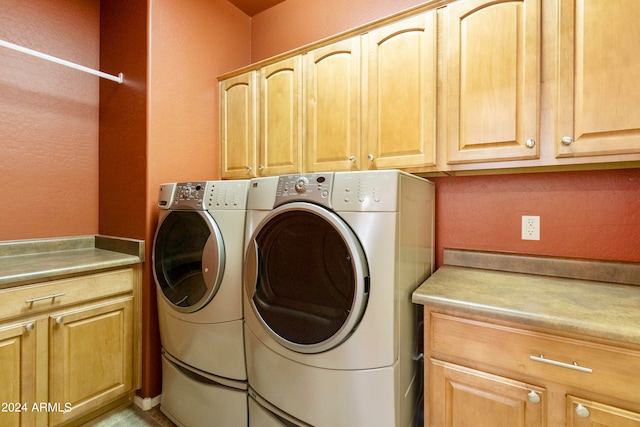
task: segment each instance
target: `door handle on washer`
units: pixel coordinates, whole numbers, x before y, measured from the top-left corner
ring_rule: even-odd
[[[244,264],[244,269],[245,273],[244,278],[245,289],[249,298],[252,299],[255,293],[257,287],[258,267],[259,257],[258,246],[254,239],[249,242],[246,253]]]

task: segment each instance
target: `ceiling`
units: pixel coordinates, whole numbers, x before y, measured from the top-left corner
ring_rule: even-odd
[[[229,0],[229,2],[236,6],[246,14],[251,17],[265,10],[270,8],[275,5],[286,0]]]

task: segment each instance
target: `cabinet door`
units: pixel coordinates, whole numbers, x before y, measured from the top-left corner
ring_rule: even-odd
[[[546,426],[545,390],[539,387],[432,359],[430,363],[430,416],[429,425],[453,427],[491,427],[500,426],[521,427]]]
[[[255,176],[256,154],[256,141],[255,72],[253,71],[220,82],[220,124],[221,170],[222,178],[250,178]]]
[[[361,79],[360,66],[361,58],[360,37],[356,37],[308,52],[305,56],[306,107],[305,116],[306,127],[303,153],[305,172],[357,170],[359,166],[360,144],[360,85]]]
[[[556,155],[562,157],[636,153],[640,153],[640,85],[637,80],[640,75],[640,58],[637,53],[640,42],[640,27],[637,22],[640,15],[640,3],[636,0],[584,0],[580,1],[562,0],[559,4],[560,24],[558,66],[558,133],[556,137]]]
[[[301,59],[299,55],[264,67],[260,71],[260,87],[259,96],[260,102],[259,115],[260,119],[259,142],[260,151],[259,160],[259,174],[264,175],[277,175],[301,172],[300,129],[302,117],[301,104]]]
[[[35,413],[32,409],[35,402],[36,342],[35,321],[25,323],[5,325],[0,326],[0,402],[2,406],[0,414],[0,425],[4,427],[19,426],[29,426],[34,425],[34,417]]]
[[[594,426],[603,427],[640,427],[640,414],[596,402],[594,402],[572,396],[567,396],[567,427],[590,427]]]
[[[77,417],[101,406],[123,395],[132,390],[133,364],[133,324],[132,320],[133,300],[130,296],[104,304],[76,310],[54,314],[49,318],[50,340],[50,365],[49,369],[50,387],[50,402],[58,404],[63,410],[68,404],[73,409],[69,412],[55,411],[50,412],[50,424],[58,424]]]
[[[444,86],[444,95],[448,104],[446,122],[449,164],[539,158],[539,92],[541,43],[540,38],[540,0],[468,0],[454,3],[444,9],[447,45],[445,60],[447,64]]]
[[[435,164],[436,131],[437,51],[436,45],[437,17],[435,10],[397,23],[383,27],[368,34],[368,63],[367,68],[368,90],[363,99],[363,107],[368,109],[364,115],[367,119],[367,169],[401,168],[431,166]]]

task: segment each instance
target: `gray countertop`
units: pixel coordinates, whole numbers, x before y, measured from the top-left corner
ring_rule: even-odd
[[[413,302],[437,309],[453,309],[462,314],[477,315],[507,322],[514,322],[530,327],[609,340],[640,346],[640,286],[563,277],[556,277],[517,272],[501,271],[457,265],[443,265],[413,293]]]
[[[136,264],[144,261],[144,241],[138,240],[96,235],[61,238],[8,241],[0,242],[0,289],[25,284],[48,280],[100,270]]]

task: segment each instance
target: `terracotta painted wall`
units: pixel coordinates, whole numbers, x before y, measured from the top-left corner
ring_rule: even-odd
[[[251,23],[252,28],[251,41],[252,50],[251,59],[255,62],[327,37],[343,32],[426,2],[422,0],[287,0],[253,17]]]
[[[4,202],[0,214],[0,240],[7,240],[93,234],[98,233],[98,93],[99,81],[97,77],[4,48],[0,46],[0,199]],[[3,0],[0,4],[0,39],[93,68],[99,68],[99,0],[26,1],[22,0]]]
[[[446,177],[432,178],[436,185],[436,228],[437,266],[441,265],[443,248],[457,248],[498,251],[568,257],[640,262],[640,169],[545,173],[466,177]],[[521,218],[524,214],[540,216],[541,241],[522,241],[521,236]]]

